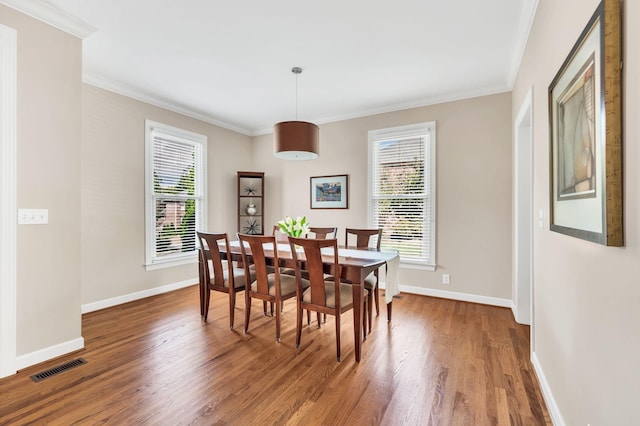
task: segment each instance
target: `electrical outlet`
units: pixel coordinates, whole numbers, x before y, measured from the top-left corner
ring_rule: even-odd
[[[450,274],[443,274],[442,277],[442,283],[447,285],[450,284]]]

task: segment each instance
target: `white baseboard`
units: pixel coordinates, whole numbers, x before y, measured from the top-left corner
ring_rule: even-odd
[[[84,338],[80,337],[75,339],[52,346],[23,355],[16,357],[16,363],[17,369],[20,370],[70,353],[84,348]]]
[[[533,366],[541,388],[545,402],[553,423],[556,426],[564,426],[566,425],[553,396],[551,390],[535,352],[531,354],[531,361]]]
[[[81,312],[82,314],[91,312],[111,307],[125,303],[160,294],[172,291],[193,285],[199,282],[197,278],[187,280],[149,289],[107,299],[95,302],[84,304],[81,307]]]
[[[81,306],[81,312],[86,313],[106,308],[136,300],[168,292],[193,285],[197,283],[199,279],[192,279],[158,287],[92,303],[86,304]],[[23,369],[67,354],[84,348],[84,338],[81,337],[67,342],[44,348],[34,352],[16,357],[16,366],[17,370]]]
[[[471,294],[440,290],[436,289],[412,286],[400,285],[399,288],[401,292],[428,296],[463,301],[489,305],[510,308],[512,307],[512,301],[509,299],[505,299]],[[386,284],[382,281],[380,284],[380,288],[384,289]]]
[[[511,301],[511,305],[510,307],[512,311],[515,321],[519,324],[525,325],[529,325],[530,326],[531,324],[529,320],[524,320],[522,319],[520,313],[519,315],[518,309],[514,301]],[[528,315],[524,315],[528,317],[530,316]]]

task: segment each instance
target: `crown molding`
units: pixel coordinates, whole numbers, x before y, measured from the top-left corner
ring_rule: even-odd
[[[510,60],[507,77],[508,84],[511,90],[513,89],[526,48],[529,36],[534,20],[538,5],[538,0],[525,0],[522,6],[516,27],[517,29],[517,33],[513,40]]]
[[[125,85],[114,82],[106,78],[84,72],[82,79],[83,83],[121,95],[195,119],[247,136],[253,137],[273,133],[273,127],[258,130],[248,129],[222,121],[209,115],[170,101],[158,98]],[[503,93],[512,90],[506,85],[500,85],[479,89],[454,93],[447,95],[430,97],[408,103],[390,105],[379,108],[359,111],[345,114],[313,118],[308,120],[316,124],[324,124],[352,119],[434,105],[444,103]]]
[[[47,0],[0,0],[0,3],[59,29],[82,39],[89,37],[97,31],[96,28],[54,5]]]
[[[129,86],[119,84],[99,76],[87,74],[89,73],[83,73],[82,82],[89,85],[121,95],[189,117],[229,130],[248,136],[255,136],[255,133],[247,129],[239,127],[235,125],[221,121],[211,116],[189,108],[139,91]]]
[[[435,96],[421,99],[414,102],[390,105],[379,108],[366,110],[338,115],[328,116],[307,120],[317,124],[324,124],[341,121],[366,117],[381,114],[396,112],[410,109],[430,106],[448,102],[459,101],[478,97],[487,96],[508,92],[512,89],[505,85],[496,85],[496,86],[474,90],[457,92],[442,96]],[[273,133],[273,128],[269,128],[253,132],[252,136],[257,136]]]

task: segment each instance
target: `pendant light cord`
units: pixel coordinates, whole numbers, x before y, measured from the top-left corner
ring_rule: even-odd
[[[291,71],[296,77],[296,88],[295,95],[296,101],[295,103],[296,107],[295,114],[296,122],[298,119],[298,75],[303,72],[301,67],[293,67]]]

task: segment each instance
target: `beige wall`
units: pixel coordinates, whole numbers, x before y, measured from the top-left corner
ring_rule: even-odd
[[[534,226],[535,356],[546,378],[561,417],[570,425],[610,425],[637,424],[637,398],[640,393],[640,370],[637,364],[640,351],[640,228],[639,224],[640,178],[636,165],[640,160],[640,153],[637,142],[640,138],[640,105],[638,101],[640,66],[640,27],[640,4],[636,1],[625,1],[623,7],[624,49],[623,132],[624,208],[625,248],[610,248],[549,231],[549,159],[547,90],[549,85],[598,4],[598,0],[578,0],[564,1],[540,0],[536,17],[513,92],[513,113],[514,120],[528,89],[533,85],[534,212],[543,211],[545,216],[544,229]]]
[[[70,342],[81,338],[80,289],[80,143],[81,40],[8,8],[0,5],[0,23],[17,30],[17,202],[18,208],[45,208],[49,210],[49,225],[17,225],[17,355],[21,356],[41,349]]]
[[[18,226],[18,356],[81,338],[80,306],[196,277],[192,266],[144,272],[144,118],[208,135],[208,159],[209,228],[235,233],[235,171],[243,168],[267,172],[267,224],[287,214],[306,214],[315,225],[366,226],[367,130],[430,121],[437,121],[437,272],[401,270],[401,285],[420,289],[449,291],[502,299],[511,299],[511,262],[512,148],[511,125],[528,90],[533,85],[534,179],[534,212],[545,212],[545,229],[534,228],[535,357],[553,398],[551,409],[568,424],[628,424],[634,417],[640,372],[636,365],[640,347],[639,225],[640,177],[632,165],[640,161],[640,150],[633,141],[640,139],[640,105],[635,94],[640,93],[639,72],[640,4],[624,1],[625,57],[624,88],[624,188],[625,248],[608,248],[549,231],[547,87],[599,1],[595,0],[541,1],[513,93],[496,95],[321,125],[321,159],[311,162],[283,162],[272,158],[271,135],[250,138],[80,83],[81,45],[78,39],[0,5],[0,23],[18,30],[18,207],[49,209],[50,224],[43,226]],[[309,176],[349,173],[350,177],[350,208],[346,210],[309,210]],[[451,286],[440,285],[442,271],[451,273]]]
[[[187,280],[197,281],[197,266],[192,264],[149,271],[145,271],[145,206],[144,202],[145,152],[145,118],[207,136],[208,230],[236,233],[236,171],[249,168],[251,160],[251,145],[249,137],[192,119],[139,101],[88,85],[82,85],[82,258],[82,304],[93,303]]]
[[[511,175],[512,153],[510,117],[512,95],[506,93],[320,125],[320,159],[312,161],[290,162],[274,159],[272,152],[272,134],[255,137],[254,169],[266,172],[266,224],[274,223],[285,215],[306,215],[312,224],[318,226],[338,226],[340,239],[344,239],[344,227],[367,227],[367,207],[368,131],[378,129],[436,120],[437,147],[437,258],[438,268],[436,272],[402,268],[400,275],[400,285],[418,292],[430,289],[448,291],[493,298],[511,299]],[[309,177],[349,173],[349,210],[311,210],[309,206]],[[451,274],[451,285],[443,285],[441,275],[445,272]]]

